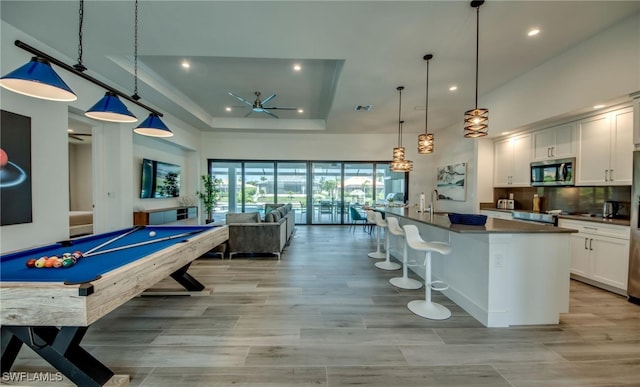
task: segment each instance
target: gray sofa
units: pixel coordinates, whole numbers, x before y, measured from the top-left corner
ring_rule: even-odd
[[[228,251],[230,260],[235,254],[242,253],[270,253],[276,255],[280,261],[281,252],[289,242],[293,233],[295,224],[295,211],[290,204],[267,204],[265,207],[265,218],[261,220],[258,212],[244,213],[226,213],[226,223],[229,229]]]

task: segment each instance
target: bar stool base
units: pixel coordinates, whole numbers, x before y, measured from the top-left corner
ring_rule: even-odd
[[[398,270],[402,267],[398,264],[393,262],[386,261],[382,261],[384,262],[377,262],[376,261],[375,266],[380,269],[390,271]]]
[[[421,317],[436,320],[442,320],[447,319],[451,316],[451,312],[447,308],[442,305],[432,302],[428,303],[424,300],[414,300],[407,304],[408,308],[415,314]]]
[[[392,285],[399,288],[404,289],[410,290],[419,289],[423,286],[422,282],[410,278],[398,277],[394,277],[396,278],[391,278],[389,281]]]
[[[376,251],[377,252],[374,252],[368,253],[368,257],[376,259],[384,259],[386,258],[386,254],[385,253]]]

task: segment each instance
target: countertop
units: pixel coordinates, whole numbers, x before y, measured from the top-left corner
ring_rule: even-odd
[[[606,224],[616,225],[630,227],[630,219],[604,219],[601,217],[596,216],[576,215],[562,215],[562,214],[557,216],[561,219],[566,219],[591,222]]]
[[[395,215],[457,233],[486,233],[484,234],[496,233],[574,233],[579,231],[573,229],[569,229],[548,225],[500,219],[496,218],[488,217],[485,226],[476,226],[457,224],[451,224],[447,215],[435,213],[431,221],[429,213],[418,213],[416,209],[412,208],[400,208],[386,207],[383,209],[377,209],[391,215]]]
[[[560,219],[566,219],[607,224],[623,226],[630,226],[630,219],[604,219],[599,216],[577,215],[561,214],[557,216]],[[511,213],[515,210],[510,210],[494,208],[484,208],[481,210],[500,212]],[[525,211],[523,210],[516,210],[519,211]]]

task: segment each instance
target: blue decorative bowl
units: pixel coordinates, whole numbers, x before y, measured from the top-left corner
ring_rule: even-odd
[[[460,224],[469,225],[482,226],[486,224],[487,216],[484,215],[468,214],[449,213],[448,215],[449,219],[452,224]]]

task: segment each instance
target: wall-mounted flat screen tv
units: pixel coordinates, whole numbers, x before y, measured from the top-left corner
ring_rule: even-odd
[[[141,184],[141,189],[140,198],[170,198],[179,197],[180,193],[180,183],[181,167],[173,164],[147,159],[142,159]]]

